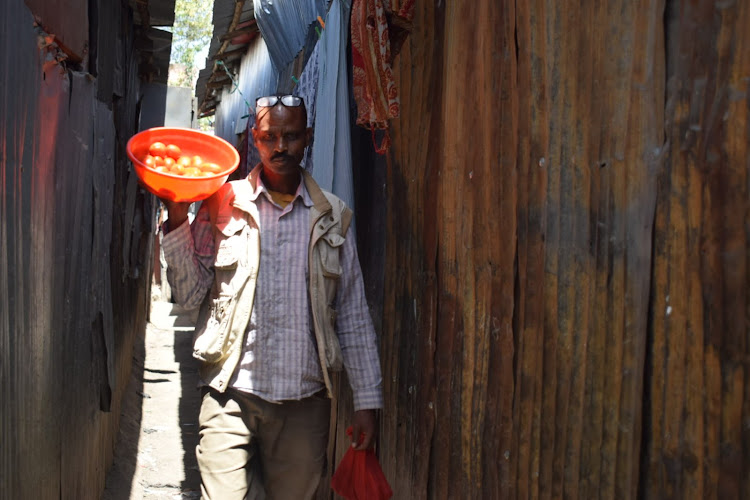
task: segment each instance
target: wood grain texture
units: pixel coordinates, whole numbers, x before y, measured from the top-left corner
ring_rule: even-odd
[[[738,2],[615,1],[573,2],[528,1],[418,3],[412,31],[395,63],[402,101],[402,116],[391,125],[394,145],[388,157],[385,268],[382,347],[386,403],[381,438],[381,460],[398,498],[742,498],[748,481],[747,385],[748,231],[747,89],[749,66],[746,45],[747,6]]]
[[[748,414],[748,240],[750,236],[748,178],[749,167],[748,84],[750,77],[750,39],[745,28],[750,22],[750,9],[746,2],[674,2],[667,11],[668,45],[666,126],[669,147],[665,170],[659,177],[659,192],[656,219],[652,292],[653,313],[651,359],[650,402],[645,493],[652,498],[747,498],[750,467],[747,424]]]

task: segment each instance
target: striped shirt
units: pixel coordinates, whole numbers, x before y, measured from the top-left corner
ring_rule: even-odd
[[[310,208],[314,204],[301,181],[292,202],[284,208],[276,204],[258,175],[256,188],[251,198],[256,204],[259,213],[261,253],[254,303],[239,364],[230,382],[232,387],[258,396],[269,401],[297,400],[311,395],[325,388],[313,330],[308,288],[308,250],[310,234]],[[365,297],[362,277],[354,237],[350,233],[342,246],[340,258],[343,271],[338,284],[336,303],[337,316],[336,328],[346,369],[353,392],[355,410],[382,408],[381,375],[375,335]],[[207,291],[213,279],[214,240],[208,215],[200,210],[192,225],[185,224],[164,235],[163,246],[168,267],[185,265],[191,269],[170,274],[170,285],[176,298],[188,294],[179,287],[198,281]],[[198,273],[189,279],[175,280],[174,276],[185,276],[185,272]],[[185,258],[193,250],[193,258]]]

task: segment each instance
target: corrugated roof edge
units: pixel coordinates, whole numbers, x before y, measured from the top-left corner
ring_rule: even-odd
[[[248,45],[259,33],[255,22],[253,4],[252,0],[215,0],[214,5],[213,20],[214,30],[206,61],[206,67],[200,71],[196,86],[196,97],[198,104],[198,117],[213,116],[223,88],[230,85],[232,81],[227,79],[224,67],[216,63],[221,60],[231,72],[235,72]]]

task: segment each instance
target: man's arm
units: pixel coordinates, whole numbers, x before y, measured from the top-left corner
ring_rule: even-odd
[[[167,221],[165,221],[167,232],[169,228],[173,229],[182,225],[188,218],[188,213],[191,202],[175,202],[165,199],[161,199],[162,203],[164,204],[167,211],[168,217]]]
[[[201,207],[192,225],[188,223],[187,212],[190,203],[170,203],[165,203],[169,216],[163,226],[164,232],[162,246],[167,264],[167,277],[175,302],[189,310],[199,307],[213,281],[214,242],[213,231],[205,202]]]
[[[337,291],[337,313],[336,329],[342,351],[344,363],[353,392],[355,412],[352,423],[352,446],[356,449],[366,449],[373,445],[377,427],[375,410],[383,408],[382,389],[382,379],[377,340],[365,296],[362,275],[357,253],[354,235],[350,233],[341,248],[341,258],[342,272]],[[364,438],[359,440],[362,433]]]

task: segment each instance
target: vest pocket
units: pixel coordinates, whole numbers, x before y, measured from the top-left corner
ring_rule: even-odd
[[[194,357],[206,362],[214,363],[219,361],[228,354],[226,346],[228,340],[232,314],[230,310],[234,303],[231,296],[222,296],[212,300],[210,307],[210,314],[203,330],[196,338],[194,344]]]
[[[215,270],[218,272],[236,269],[238,264],[239,257],[239,253],[237,249],[238,243],[237,238],[230,238],[222,240],[216,252],[216,256],[214,264]]]
[[[210,299],[208,316],[204,329],[195,337],[193,357],[211,363],[219,362],[228,356],[231,344],[236,340],[232,332],[232,325],[238,297],[248,278],[248,269],[242,264],[246,261],[247,245],[247,232],[243,231],[247,226],[245,219],[231,218],[224,218],[216,223],[222,235],[219,239],[214,263],[215,287],[212,293],[219,295]]]
[[[217,272],[229,270],[237,268],[238,262],[244,248],[246,252],[246,243],[242,237],[243,230],[247,225],[247,221],[241,218],[225,217],[217,220],[217,227],[223,236],[220,239],[216,253],[214,265]]]
[[[328,233],[321,237],[322,243],[317,244],[319,249],[323,275],[328,278],[339,279],[342,273],[342,268],[340,264],[340,248],[345,240],[341,235],[334,233]]]

